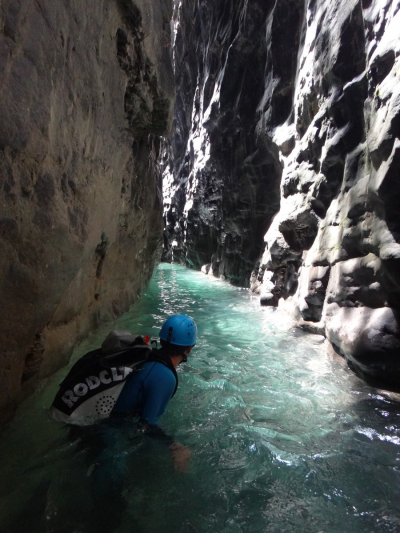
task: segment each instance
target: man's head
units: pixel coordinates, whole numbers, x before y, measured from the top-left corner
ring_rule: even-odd
[[[183,361],[186,361],[188,355],[192,347],[196,344],[197,336],[197,328],[193,319],[186,315],[172,315],[163,325],[159,334],[162,347],[164,348],[169,352],[170,356],[181,356]]]

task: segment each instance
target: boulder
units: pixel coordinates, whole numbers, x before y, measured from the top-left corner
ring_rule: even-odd
[[[400,329],[399,314],[396,310],[386,307],[374,309],[365,306],[359,307],[340,307],[336,302],[326,306],[325,315],[325,330],[328,339],[352,365],[366,374],[393,384],[398,385],[400,377],[399,363],[400,345]]]

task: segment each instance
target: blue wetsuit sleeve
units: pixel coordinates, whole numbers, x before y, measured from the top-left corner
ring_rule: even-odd
[[[159,363],[155,363],[148,375],[143,384],[143,406],[141,414],[141,419],[151,425],[157,424],[159,419],[164,412],[174,392],[176,383],[175,377],[170,369]]]

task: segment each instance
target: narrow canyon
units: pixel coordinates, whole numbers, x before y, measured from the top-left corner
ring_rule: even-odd
[[[18,403],[37,388],[42,380],[67,363],[75,345],[100,324],[120,316],[141,295],[160,260],[179,263],[246,288],[259,295],[261,305],[281,307],[304,329],[324,335],[334,347],[361,375],[399,384],[400,370],[400,0],[107,0],[57,1],[2,0],[0,7],[0,285],[1,302],[0,411],[3,421],[11,417]]]

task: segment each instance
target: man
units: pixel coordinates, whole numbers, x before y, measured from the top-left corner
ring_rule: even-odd
[[[161,350],[154,350],[140,372],[134,372],[128,377],[115,405],[112,413],[132,413],[139,414],[141,420],[150,425],[156,425],[164,412],[170,400],[177,390],[178,378],[176,371],[177,366],[182,362],[186,362],[189,354],[196,342],[197,327],[192,319],[186,315],[173,315],[164,324],[160,332]]]
[[[109,355],[107,339],[112,338],[111,333],[103,343],[102,347],[87,354],[77,361],[61,385],[52,406],[52,415],[57,420],[67,423],[69,427],[69,438],[75,443],[77,451],[84,453],[87,470],[84,477],[89,481],[91,495],[94,507],[85,519],[85,532],[113,531],[122,520],[127,503],[124,494],[124,488],[127,471],[126,466],[127,450],[131,441],[132,429],[135,433],[131,414],[139,417],[139,428],[152,439],[157,439],[167,444],[176,470],[186,473],[191,452],[165,433],[157,424],[178,387],[177,366],[186,360],[196,342],[197,328],[193,319],[186,315],[173,315],[163,325],[160,332],[161,349],[151,350],[141,337],[135,338],[127,332],[126,339],[121,337],[122,351]],[[135,370],[135,352],[146,358],[139,363],[140,370]]]
[[[187,462],[190,452],[163,432],[157,424],[178,387],[177,365],[185,361],[196,342],[197,328],[192,318],[186,315],[173,315],[163,325],[160,332],[161,350],[152,350],[141,337],[134,337],[128,332],[111,332],[100,348],[88,353],[77,361],[61,384],[52,406],[52,415],[56,420],[79,426],[89,425],[93,427],[89,434],[97,431],[107,433],[110,424],[114,427],[122,426],[124,421],[132,415],[139,416],[141,428],[150,436],[164,441],[169,444],[175,467],[180,470],[186,470]],[[118,352],[110,355],[110,349]],[[76,432],[86,434],[77,428]],[[135,370],[138,363],[140,370]]]
[[[140,371],[129,375],[112,411],[111,417],[127,414],[135,414],[139,415],[141,423],[146,432],[150,435],[170,443],[170,451],[176,468],[181,471],[186,471],[190,451],[184,446],[174,441],[157,426],[159,420],[178,387],[178,378],[176,369],[179,364],[187,361],[187,358],[196,342],[197,328],[193,319],[186,315],[172,315],[163,325],[160,332],[161,349],[153,351],[148,360]]]

